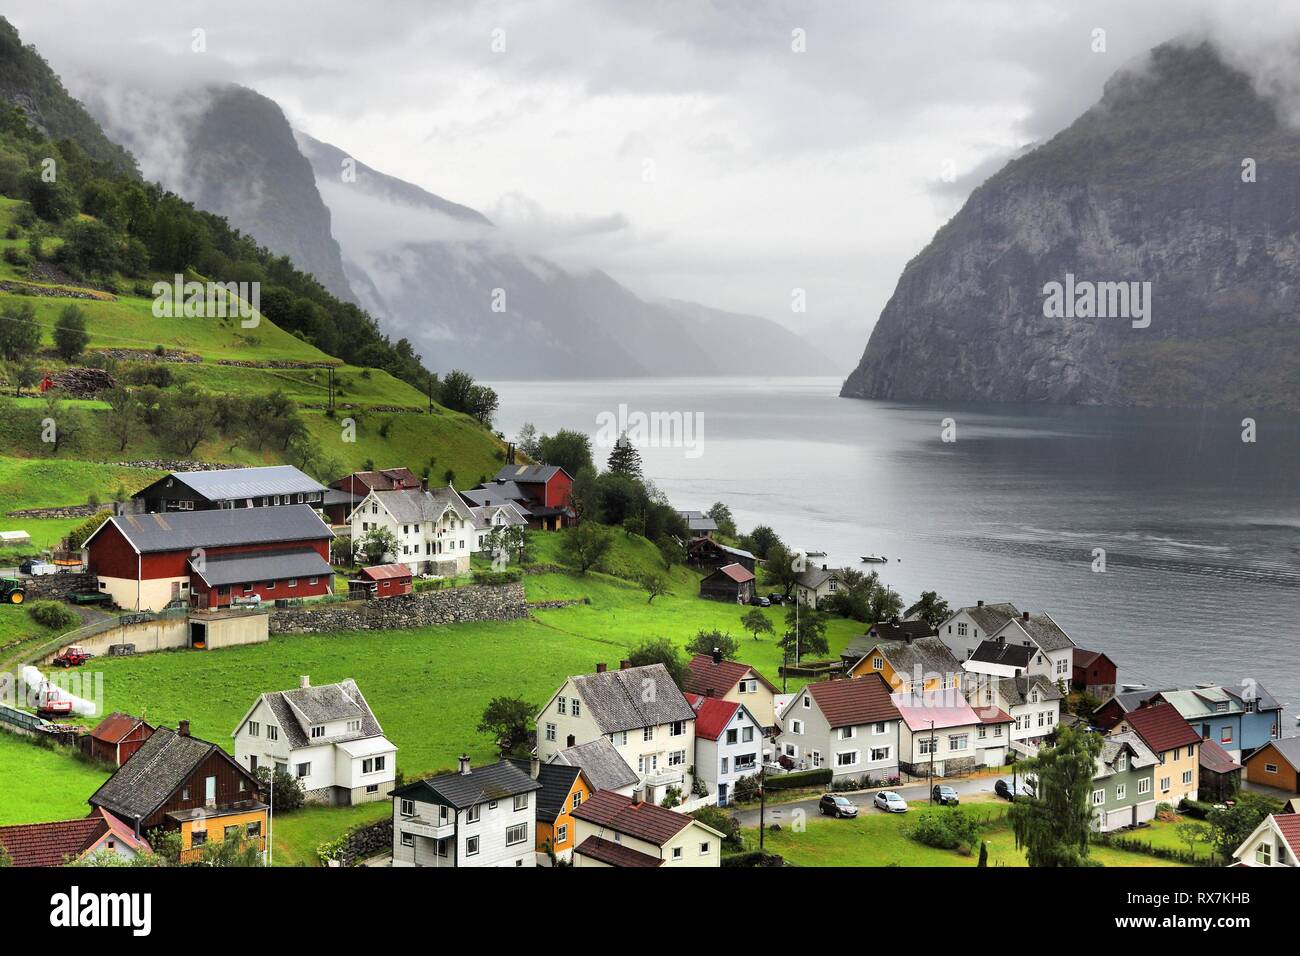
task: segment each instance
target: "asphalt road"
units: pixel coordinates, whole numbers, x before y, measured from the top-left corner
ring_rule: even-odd
[[[818,815],[818,796],[804,800],[776,805],[768,804],[765,821],[769,825],[776,823],[785,826],[791,822],[794,810],[802,810],[808,819]],[[957,791],[960,798],[980,794],[992,797],[994,785],[999,776],[984,776],[943,780],[936,779],[936,783],[944,783]],[[912,806],[928,806],[928,784],[922,783],[888,788],[898,794]],[[872,801],[878,789],[840,794],[859,806],[860,814],[886,812],[874,808]],[[758,826],[760,809],[756,806],[735,813],[736,818],[746,827]]]

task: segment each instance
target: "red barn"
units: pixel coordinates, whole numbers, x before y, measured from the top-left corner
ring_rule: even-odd
[[[360,592],[359,596],[371,598],[385,598],[412,593],[412,573],[408,566],[398,563],[394,564],[379,565],[363,568],[356,577],[350,581],[350,592]]]
[[[1103,652],[1091,651],[1076,647],[1073,652],[1072,688],[1077,691],[1086,692],[1101,700],[1105,700],[1114,695],[1117,687],[1117,665]]]
[[[136,752],[153,733],[155,728],[142,719],[120,712],[115,712],[106,716],[84,739],[86,752],[94,758],[120,766]]]
[[[217,608],[250,601],[317,596],[330,593],[333,573],[328,558],[333,533],[309,505],[292,505],[273,508],[226,509],[160,514],[120,515],[109,519],[86,540],[90,572],[96,576],[99,591],[110,594],[118,606],[136,611],[159,610],[176,600],[199,608]]]
[[[530,516],[530,525],[545,530],[557,530],[573,522],[573,512],[569,506],[572,478],[562,467],[551,465],[525,465],[511,464],[502,468],[493,480],[498,483],[513,482],[525,496]]]

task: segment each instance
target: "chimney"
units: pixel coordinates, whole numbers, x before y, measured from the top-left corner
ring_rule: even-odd
[[[190,729],[190,722],[187,718],[178,722],[177,736],[185,737],[187,738],[191,736]]]
[[[641,788],[637,788],[633,791],[631,799],[634,806],[638,805],[642,802],[643,796],[643,792]]]
[[[823,563],[822,568],[823,571],[827,571],[828,567],[825,563],[824,565]]]
[[[458,759],[459,766],[458,771],[460,775],[470,775],[471,771],[470,762],[470,758],[468,755],[462,754]]]
[[[983,599],[977,601],[977,607],[983,607],[985,603]]]
[[[712,660],[715,665],[720,665],[722,662],[722,655],[720,649],[715,646],[712,652]]]
[[[428,492],[429,488],[429,479],[426,477],[421,477],[420,482],[420,487],[423,492]]]
[[[541,762],[538,756],[535,753],[531,756],[529,769],[530,777],[535,780],[539,779]]]
[[[596,673],[605,673],[607,670],[607,664],[604,662],[598,662],[596,665]]]
[[[309,675],[302,675],[300,678],[300,689],[309,689],[311,686],[310,679]]]
[[[630,661],[625,659],[621,659],[619,663],[620,670],[625,670],[631,667]]]
[[[706,687],[703,695],[707,698],[712,698],[714,694],[714,688],[710,687]]]
[[[1028,621],[1030,617],[1029,611],[1022,611],[1022,621]]]

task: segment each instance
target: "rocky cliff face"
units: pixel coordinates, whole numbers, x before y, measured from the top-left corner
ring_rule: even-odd
[[[843,385],[841,396],[878,399],[1031,401],[1081,404],[1300,408],[1300,135],[1278,123],[1273,107],[1256,94],[1245,76],[1225,66],[1208,45],[1191,49],[1169,44],[1152,51],[1149,61],[1112,77],[1100,102],[1054,139],[1008,165],[974,192],[963,208],[905,268],[857,367]],[[1080,298],[1061,314],[1045,306],[1047,284],[1066,282],[1085,283],[1150,283],[1149,326],[1129,315],[1098,315]]]

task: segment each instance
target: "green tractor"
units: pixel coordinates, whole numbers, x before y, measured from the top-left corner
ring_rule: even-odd
[[[26,593],[25,588],[20,580],[12,578],[0,578],[0,603],[7,603],[16,605],[24,603]]]

